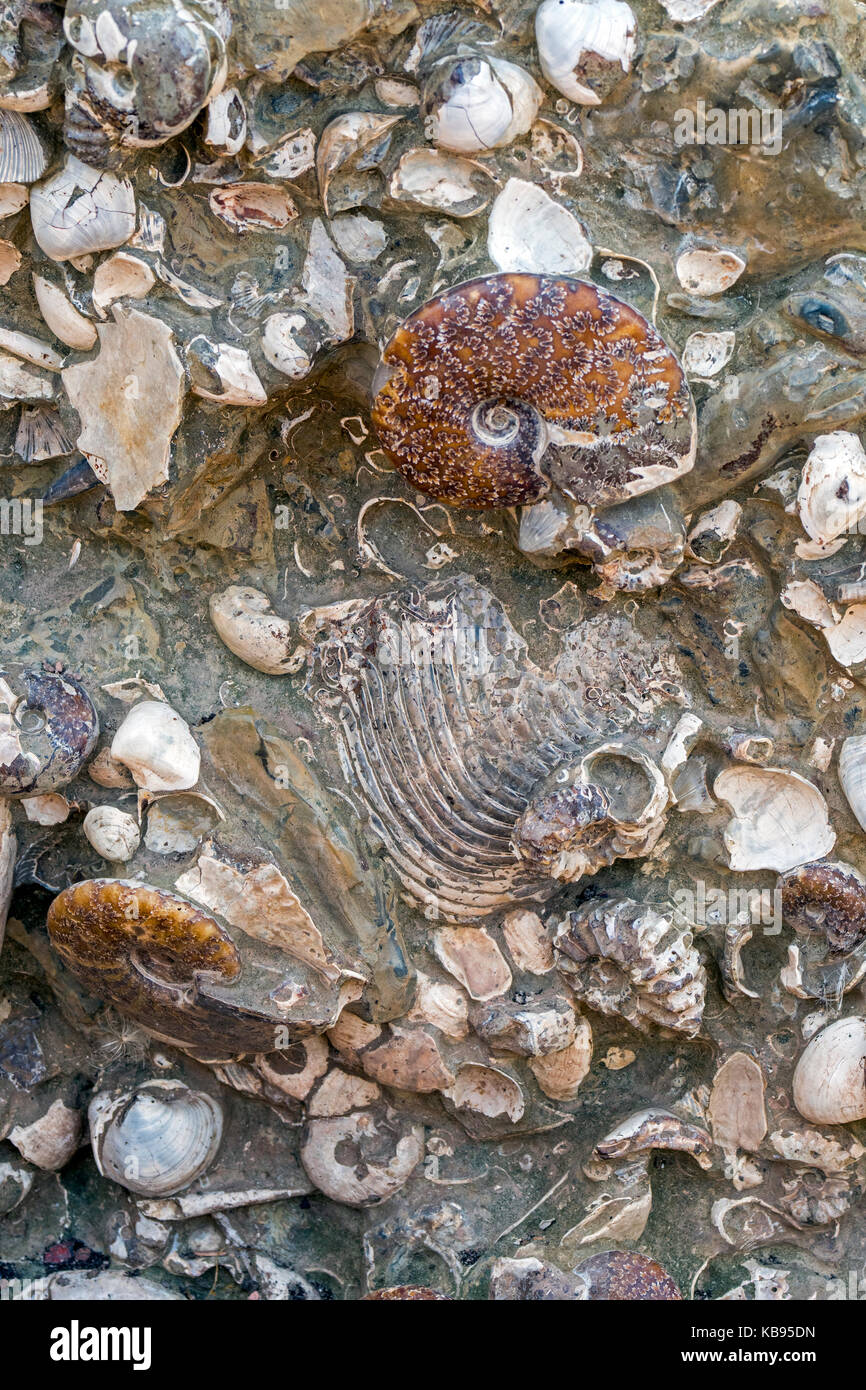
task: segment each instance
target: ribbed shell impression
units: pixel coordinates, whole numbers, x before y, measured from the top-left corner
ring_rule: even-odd
[[[518,861],[510,845],[513,830],[536,785],[564,759],[573,757],[590,731],[573,696],[561,683],[545,679],[527,656],[526,647],[495,597],[466,576],[376,598],[358,615],[334,623],[318,647],[306,693],[339,732],[345,776],[362,815],[379,838],[409,897],[431,917],[457,921],[481,917],[512,901],[546,896],[555,886]]]

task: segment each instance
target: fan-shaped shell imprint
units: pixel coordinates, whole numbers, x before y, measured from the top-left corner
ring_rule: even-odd
[[[318,650],[308,690],[325,716],[339,729],[348,781],[360,790],[365,812],[411,898],[432,914],[458,920],[482,916],[515,899],[544,896],[556,885],[534,866],[519,862],[511,846],[514,829],[536,786],[562,761],[576,756],[590,730],[572,696],[560,682],[547,681],[528,659],[525,646],[496,598],[465,576],[375,600],[360,614],[334,623]]]
[[[633,307],[581,280],[512,273],[472,280],[427,303],[398,328],[386,347],[374,385],[372,417],[383,446],[403,475],[415,486],[445,502],[478,509],[532,503],[553,484],[581,502],[593,505],[613,502],[651,490],[684,474],[693,466],[695,447],[694,407],[682,368],[653,327]]]

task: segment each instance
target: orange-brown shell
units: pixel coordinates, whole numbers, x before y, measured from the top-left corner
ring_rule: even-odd
[[[237,947],[223,926],[185,900],[161,889],[122,880],[103,879],[80,882],[63,891],[51,904],[46,920],[51,942],[69,969],[92,993],[113,1003],[118,1009],[160,1037],[200,1048],[214,1048],[219,1055],[273,1048],[274,1023],[249,1011],[201,995],[200,983],[230,984],[241,975],[241,962]]]
[[[637,1252],[613,1250],[594,1255],[577,1267],[577,1272],[589,1282],[589,1301],[679,1301],[683,1297],[671,1276],[654,1260]]]
[[[371,416],[387,455],[411,484],[441,501],[473,508],[493,508],[533,502],[554,483],[579,501],[596,506],[648,491],[688,471],[695,455],[694,409],[682,368],[653,327],[632,307],[585,281],[514,273],[489,276],[466,283],[427,303],[397,329],[384,351]],[[517,434],[492,443],[477,432],[478,408],[522,407],[536,423],[521,418]],[[555,443],[541,472],[538,463],[552,427]],[[556,429],[579,433],[583,438],[563,443]]]
[[[866,937],[866,887],[857,874],[840,864],[823,862],[811,862],[788,871],[778,879],[784,923],[802,932],[817,932],[823,934],[833,955],[842,955],[856,949]]]

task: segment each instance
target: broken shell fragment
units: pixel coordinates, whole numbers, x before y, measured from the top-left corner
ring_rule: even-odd
[[[543,0],[536,13],[535,26],[539,60],[545,78],[566,97],[582,105],[593,106],[600,104],[631,69],[636,50],[636,19],[629,5],[620,0]]]
[[[631,307],[586,282],[525,274],[501,274],[468,282],[427,303],[399,327],[385,348],[373,390],[372,418],[385,451],[401,473],[418,489],[452,505],[491,508],[534,502],[554,483],[579,502],[596,505],[638,495],[678,478],[693,466],[695,447],[694,409],[683,371],[654,329]]]
[[[30,184],[41,178],[47,164],[46,154],[35,124],[26,114],[12,110],[0,109],[0,184]]]
[[[501,271],[556,275],[577,275],[588,268],[592,259],[592,246],[581,223],[566,207],[556,201],[539,185],[512,177],[496,199],[490,212],[487,242],[488,256]]]
[[[53,260],[64,261],[90,253],[114,248],[129,240],[135,229],[135,196],[130,182],[107,171],[93,168],[70,154],[62,170],[31,189],[30,213],[34,236],[43,252]]]
[[[138,824],[134,817],[116,807],[108,805],[92,808],[85,817],[82,827],[85,835],[92,846],[103,858],[113,862],[124,862],[132,858],[138,848],[140,837]]]
[[[210,616],[217,633],[228,648],[250,666],[267,674],[280,675],[296,672],[303,664],[307,649],[292,638],[291,624],[273,611],[269,597],[260,591],[246,586],[231,586],[224,591],[210,597],[209,604]]]
[[[236,87],[226,87],[210,100],[207,107],[207,116],[204,142],[221,155],[236,155],[243,146],[247,132],[247,116],[243,98]]]
[[[129,298],[137,299],[144,298],[156,283],[156,275],[147,262],[140,257],[126,252],[119,251],[99,264],[93,276],[92,289],[93,304],[97,311],[103,311],[118,299]]]
[[[53,792],[71,782],[93,750],[99,734],[98,716],[92,702],[83,687],[70,676],[33,669],[11,667],[0,673],[0,792],[7,796],[16,796],[26,792]]]
[[[725,770],[716,778],[713,789],[716,797],[730,806],[734,814],[723,835],[732,870],[744,872],[767,867],[782,872],[813,859],[820,859],[833,849],[836,836],[829,819],[828,807],[820,791],[804,777],[785,769],[740,765]]]
[[[298,215],[297,208],[285,190],[271,184],[255,182],[240,183],[223,185],[213,190],[209,196],[210,209],[234,231],[240,234],[257,230],[279,231]]]
[[[489,173],[481,164],[438,149],[416,148],[404,153],[392,175],[389,186],[390,197],[400,204],[414,204],[420,208],[443,212],[453,217],[464,218],[473,216],[486,206],[492,195],[494,186]]]
[[[128,767],[137,785],[149,791],[184,790],[193,787],[198,779],[200,763],[200,750],[186,723],[178,713],[161,701],[143,700],[133,707],[118,729],[112,742],[111,755],[117,761]]]
[[[853,1016],[833,1022],[814,1036],[807,1045],[796,1066],[793,1082],[794,1105],[804,1118],[816,1124],[842,1124],[866,1118],[866,1020]]]
[[[97,338],[97,327],[76,309],[63,290],[44,277],[34,274],[32,278],[36,297],[43,319],[55,337],[70,347],[86,351],[95,345]]]
[[[153,1080],[126,1094],[97,1093],[89,1107],[90,1134],[95,1161],[101,1174],[132,1192],[149,1197],[165,1197],[186,1188],[210,1167],[221,1143],[223,1124],[222,1107],[210,1096],[171,1080]]]
[[[307,1125],[301,1147],[301,1160],[308,1175],[317,1188],[333,1200],[355,1207],[375,1205],[394,1195],[406,1182],[424,1155],[424,1130],[403,1116],[387,1108],[360,1111],[337,1117],[315,1118]]]
[[[197,335],[188,343],[186,351],[192,382],[192,390],[195,395],[227,405],[251,406],[264,405],[267,400],[267,394],[253,366],[249,353],[244,349],[225,343],[215,342],[204,335]]]
[[[593,1158],[607,1160],[629,1158],[658,1149],[689,1154],[705,1171],[711,1167],[712,1139],[705,1129],[685,1121],[672,1112],[656,1107],[650,1107],[630,1115],[598,1142],[593,1151]]]
[[[167,481],[172,436],[180,421],[185,387],[185,376],[170,327],[157,318],[134,309],[123,310],[114,305],[114,321],[99,325],[100,351],[95,358],[66,367],[62,374],[64,387],[83,424],[77,447],[93,459],[94,472],[102,468],[101,480],[107,481],[119,511],[133,510],[151,490]]]
[[[689,377],[702,379],[714,377],[725,367],[733,354],[735,343],[735,333],[731,330],[710,332],[696,332],[690,335],[686,342],[683,350],[682,365]]]
[[[455,1082],[444,1094],[454,1107],[459,1119],[461,1111],[469,1112],[469,1116],[477,1116],[482,1122],[481,1128],[477,1129],[470,1119],[470,1132],[485,1133],[483,1121],[498,1121],[504,1119],[515,1125],[524,1115],[525,1103],[522,1091],[516,1080],[505,1072],[494,1067],[471,1063],[460,1067]]]
[[[721,1066],[714,1079],[707,1113],[715,1142],[726,1152],[734,1153],[739,1149],[748,1152],[756,1151],[767,1133],[767,1124],[764,1099],[765,1085],[763,1073],[758,1063],[746,1053],[734,1052]]]
[[[503,994],[511,985],[512,975],[499,948],[484,928],[470,927],[444,927],[436,930],[432,944],[433,952],[446,969],[461,983],[473,1000],[482,1001],[493,999]]]

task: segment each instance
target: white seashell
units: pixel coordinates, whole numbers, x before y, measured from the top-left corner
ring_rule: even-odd
[[[92,289],[93,303],[98,312],[103,311],[116,300],[123,298],[139,299],[145,297],[156,282],[156,275],[146,261],[127,252],[120,251],[99,264],[93,276]]]
[[[240,92],[233,86],[224,89],[211,99],[207,107],[207,117],[204,139],[205,143],[221,155],[231,156],[237,154],[243,146],[247,131],[247,119],[245,106]]]
[[[471,161],[443,151],[421,148],[405,152],[391,178],[389,189],[392,198],[400,202],[412,203],[424,208],[440,211],[459,218],[472,216],[485,207],[489,200],[493,184],[488,171]]]
[[[250,666],[267,674],[282,675],[296,672],[303,663],[307,649],[293,640],[290,623],[276,614],[267,595],[251,587],[233,586],[210,597],[209,606],[211,620],[218,634],[227,647]]]
[[[294,203],[284,190],[271,184],[256,182],[241,182],[222,186],[211,191],[209,202],[212,211],[224,222],[238,233],[256,230],[280,230],[299,215]]]
[[[702,379],[711,378],[719,373],[730,360],[734,350],[736,335],[733,331],[698,332],[691,334],[683,347],[682,364],[689,378]]]
[[[850,669],[862,663],[866,658],[866,604],[854,604],[847,608],[842,618],[833,626],[824,627],[823,634],[832,655],[839,664]]]
[[[807,1045],[796,1066],[793,1081],[793,1097],[796,1108],[805,1119],[818,1124],[842,1124],[866,1118],[866,1019],[854,1016],[835,1021],[815,1035]]]
[[[804,529],[812,540],[823,546],[849,530],[856,532],[859,521],[866,513],[866,454],[858,437],[844,430],[815,437],[804,468],[797,496],[797,510]]]
[[[688,23],[703,17],[721,1],[719,0],[660,0],[661,4],[671,19],[678,23]]]
[[[543,0],[536,13],[535,22],[536,40],[541,68],[546,79],[565,96],[579,104],[592,106],[600,104],[622,77],[630,72],[636,50],[636,20],[631,8],[620,0]]]
[[[543,118],[535,121],[531,129],[531,146],[532,156],[556,184],[566,179],[579,177],[583,168],[583,152],[575,134]]]
[[[592,246],[581,223],[567,208],[557,202],[539,185],[512,177],[495,200],[489,217],[487,247],[490,258],[501,271],[559,275],[578,275],[589,267],[592,259]]]
[[[58,371],[62,368],[64,359],[47,343],[31,335],[2,327],[0,327],[0,349],[10,352],[33,365],[49,371]]]
[[[312,366],[312,358],[296,340],[296,334],[308,327],[309,322],[307,316],[300,312],[271,314],[265,321],[260,341],[263,354],[270,364],[285,375],[300,380],[308,374]]]
[[[735,814],[723,834],[732,870],[744,872],[769,867],[781,872],[829,854],[837,838],[830,823],[827,805],[819,789],[799,774],[783,769],[742,765],[726,769],[716,778],[713,790],[717,798],[727,803]]]
[[[301,1145],[301,1160],[311,1181],[332,1200],[354,1207],[362,1207],[384,1201],[401,1189],[424,1155],[424,1129],[390,1110],[380,1111],[361,1110],[344,1116],[314,1119],[309,1123]]]
[[[111,747],[112,757],[129,768],[137,785],[150,791],[185,790],[193,787],[198,779],[200,766],[200,750],[185,721],[168,705],[160,701],[143,700],[132,708],[116,732]]]
[[[217,1101],[205,1093],[194,1091],[178,1081],[157,1080],[146,1083],[132,1092],[116,1095],[97,1093],[89,1107],[90,1132],[95,1161],[101,1174],[135,1193],[150,1197],[166,1196],[186,1188],[211,1165],[222,1139],[223,1113]]]
[[[69,803],[64,796],[58,793],[46,793],[39,795],[23,798],[22,805],[27,819],[33,823],[43,826],[49,826],[64,823],[68,818],[71,808]]]
[[[402,107],[407,108],[419,105],[420,95],[417,88],[413,83],[399,79],[389,78],[378,78],[374,85],[377,99],[384,105],[396,108]]]
[[[47,279],[34,273],[32,277],[35,295],[43,318],[54,336],[69,347],[86,351],[93,347],[97,339],[97,330],[94,324],[77,310],[64,292]]]
[[[27,115],[14,111],[0,109],[0,184],[31,184],[43,176],[47,163],[45,152],[36,128]]]
[[[388,245],[388,235],[382,223],[369,218],[361,213],[350,213],[331,220],[331,232],[340,251],[352,262],[365,264],[377,259]]]
[[[0,285],[5,285],[20,267],[22,258],[20,253],[13,243],[5,240],[0,240]]]
[[[840,781],[851,809],[862,828],[866,831],[866,736],[859,735],[846,738],[843,742],[840,751],[838,768]]]
[[[201,397],[230,405],[252,406],[266,404],[267,394],[254,368],[249,354],[245,349],[225,343],[215,342],[203,335],[197,335],[188,343],[187,352],[192,361],[200,363],[213,382],[213,386],[205,386],[193,377],[192,393]]]
[[[681,252],[677,258],[675,268],[677,276],[684,290],[691,294],[711,297],[722,293],[731,287],[739,279],[746,267],[746,261],[736,252],[730,249],[715,247],[689,247]]]
[[[113,862],[125,862],[132,858],[139,846],[140,836],[138,824],[132,815],[114,806],[105,805],[92,808],[85,817],[82,828],[91,846],[104,858]]]
[[[29,200],[29,190],[24,184],[16,182],[0,182],[0,219],[8,217],[22,210],[27,204]]]
[[[43,252],[52,259],[62,261],[98,251],[112,249],[126,242],[135,230],[135,198],[131,182],[108,172],[91,167],[70,155],[61,170],[31,190],[30,213],[35,238]]]

